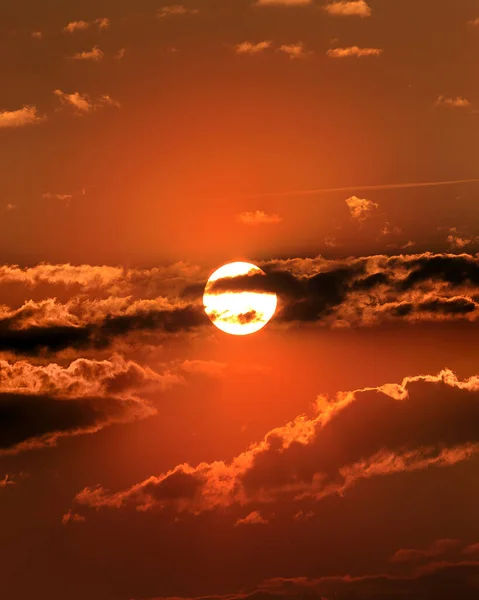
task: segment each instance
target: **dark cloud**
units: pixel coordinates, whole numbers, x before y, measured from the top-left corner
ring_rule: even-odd
[[[150,310],[133,314],[113,315],[107,314],[98,322],[87,322],[76,325],[59,325],[55,323],[42,325],[24,324],[25,315],[5,318],[0,321],[0,351],[29,355],[38,355],[45,352],[49,353],[58,352],[70,348],[78,350],[91,348],[100,349],[109,347],[116,338],[129,335],[134,332],[149,331],[156,331],[169,334],[186,331],[209,322],[202,309],[194,305],[185,307],[160,310]],[[22,328],[17,327],[21,320]]]
[[[109,424],[126,422],[152,415],[156,412],[151,406],[138,400],[101,397],[65,398],[43,395],[0,393],[0,453],[37,447],[53,445],[60,436],[74,435],[96,431]]]
[[[309,259],[294,259],[282,261],[273,261],[260,265],[266,274],[254,274],[220,279],[212,283],[209,292],[218,294],[228,291],[248,291],[260,293],[275,293],[282,299],[278,319],[283,322],[314,322],[331,326],[368,326],[395,319],[412,320],[460,319],[465,318],[475,320],[479,315],[479,264],[477,256],[448,254],[438,255],[427,253],[422,255],[397,256],[389,257],[382,255],[341,260]],[[201,287],[198,283],[185,289],[186,296],[194,297]]]
[[[280,600],[286,598],[293,600],[306,600],[310,599],[325,600],[416,600],[476,600],[479,596],[479,562],[466,561],[455,563],[434,563],[418,569],[407,575],[397,575],[386,573],[357,576],[326,576],[313,579],[305,577],[289,578],[277,578],[266,580],[254,590],[222,595],[203,596],[195,598],[175,600]],[[173,600],[164,598],[156,598],[153,600]]]
[[[467,459],[479,451],[479,376],[461,382],[448,370],[436,376],[422,376],[407,378],[400,384],[392,384],[340,394],[332,401],[322,397],[318,399],[317,414],[310,418],[301,415],[291,423],[270,431],[261,442],[253,445],[229,462],[217,461],[193,467],[183,464],[166,473],[149,479],[121,492],[110,492],[99,486],[83,490],[77,497],[77,503],[93,507],[110,506],[118,507],[131,505],[146,509],[155,506],[197,512],[253,502],[273,503],[280,499],[294,503],[305,498],[319,499],[330,494],[342,493],[361,479],[437,466],[447,466]]]
[[[43,366],[31,364],[25,361],[10,363],[0,360],[0,450],[0,454],[16,453],[25,449],[54,445],[60,437],[94,432],[112,423],[124,423],[156,414],[156,410],[149,402],[138,397],[136,393],[150,389],[162,390],[182,380],[168,372],[161,374],[116,355],[109,360],[98,361],[85,359],[78,359],[65,368],[55,363]]]

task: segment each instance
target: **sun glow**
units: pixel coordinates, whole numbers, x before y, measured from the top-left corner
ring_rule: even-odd
[[[263,328],[274,315],[277,305],[277,298],[276,293],[255,291],[220,291],[214,291],[214,283],[222,279],[226,281],[230,280],[233,285],[235,277],[251,275],[266,275],[260,268],[250,263],[242,262],[236,262],[227,264],[220,268],[211,275],[206,285],[203,300],[205,311],[215,326],[226,333],[236,335],[246,335],[254,333]]]

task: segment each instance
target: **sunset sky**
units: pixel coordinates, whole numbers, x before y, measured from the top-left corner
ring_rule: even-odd
[[[0,0],[0,597],[9,600],[468,600],[479,598],[479,167],[479,87],[475,57],[479,55],[479,3],[475,0],[179,0],[178,5],[149,0]],[[278,295],[275,317],[256,334],[240,336],[220,332],[204,312],[203,295],[208,278],[219,266],[245,260],[263,270],[212,281],[209,292],[221,300],[235,294]],[[261,319],[253,310],[236,316],[240,326]]]

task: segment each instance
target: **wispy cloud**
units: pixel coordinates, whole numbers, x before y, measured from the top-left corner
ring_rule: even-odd
[[[340,1],[332,2],[324,6],[323,9],[329,14],[333,16],[357,16],[362,18],[371,16],[372,12],[368,4],[363,0],[355,0],[353,1]]]
[[[268,214],[261,210],[258,210],[254,212],[245,212],[241,213],[238,217],[239,222],[246,225],[250,225],[254,226],[261,225],[277,224],[281,222],[282,218],[276,214]]]
[[[158,18],[165,18],[174,16],[178,16],[195,15],[199,13],[199,9],[194,9],[188,8],[182,5],[176,4],[162,7],[158,9],[156,14]]]
[[[377,48],[361,48],[357,46],[353,46],[349,47],[345,47],[330,49],[326,52],[327,56],[331,58],[343,58],[354,57],[359,58],[364,57],[379,56],[383,53],[383,49]]]
[[[120,103],[115,100],[108,95],[101,95],[96,102],[92,101],[88,95],[75,92],[69,94],[57,89],[52,93],[59,98],[61,104],[69,107],[79,114],[85,114],[105,106],[120,107]]]
[[[94,46],[91,51],[84,51],[77,53],[72,56],[72,59],[77,60],[88,60],[92,61],[97,62],[101,61],[104,57],[104,53],[98,46]]]
[[[263,41],[255,43],[253,42],[246,41],[237,45],[235,48],[237,54],[257,54],[262,52],[272,47],[272,41]]]
[[[42,194],[42,198],[45,199],[52,199],[61,201],[68,202],[73,199],[73,195],[72,194],[68,194],[54,193],[48,192]]]
[[[113,59],[118,60],[122,60],[124,57],[126,53],[126,48],[121,48],[113,55]]]
[[[0,111],[0,128],[16,128],[39,123],[45,120],[46,117],[39,115],[35,106],[25,106],[21,109],[12,111],[3,110],[5,111]]]
[[[91,27],[96,25],[99,30],[105,30],[109,28],[111,24],[110,18],[102,17],[89,22],[82,20],[75,21],[69,22],[64,28],[65,33],[74,33],[79,31],[83,31]]]

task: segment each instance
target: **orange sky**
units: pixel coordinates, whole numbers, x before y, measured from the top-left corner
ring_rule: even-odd
[[[186,0],[179,4],[142,0],[51,0],[47,6],[32,0],[3,0],[0,10],[0,474],[0,596],[13,600],[301,599],[474,600],[479,592],[478,454],[479,450],[479,294],[478,113],[479,99],[474,58],[479,51],[478,2],[328,0]],[[278,293],[278,314],[261,332],[240,338],[216,330],[204,313],[201,300],[207,278],[220,265],[237,259],[255,263],[267,274],[263,283],[248,277],[219,284]]]

